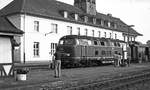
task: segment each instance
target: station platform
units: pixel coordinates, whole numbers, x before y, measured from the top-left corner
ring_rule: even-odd
[[[1,78],[0,81],[0,90],[45,90],[41,88],[49,87],[47,88],[63,87],[65,88],[73,86],[79,85],[96,82],[97,81],[103,81],[110,80],[110,79],[122,77],[134,75],[140,73],[147,72],[145,71],[150,71],[150,63],[142,63],[140,64],[130,64],[130,66],[122,67],[115,67],[112,65],[107,66],[91,67],[82,68],[64,69],[62,71],[62,76],[59,78],[55,78],[54,75],[54,70],[50,69],[46,69],[32,70],[27,74],[27,80],[25,81],[16,81],[15,78]]]

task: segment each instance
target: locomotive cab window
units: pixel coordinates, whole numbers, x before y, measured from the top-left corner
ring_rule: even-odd
[[[72,45],[76,44],[74,39],[62,39],[64,40],[60,40],[59,44],[68,45]]]

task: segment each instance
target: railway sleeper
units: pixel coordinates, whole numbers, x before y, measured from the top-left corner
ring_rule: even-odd
[[[102,82],[88,83],[90,84],[82,85],[78,86],[65,89],[66,90],[96,90],[96,89],[93,88],[97,88],[97,90],[101,89],[99,90],[122,90],[122,87],[128,87],[134,85],[134,84],[143,83],[147,81],[150,81],[150,73],[146,73],[144,74],[143,74],[132,76],[127,77],[123,78],[116,79],[114,80],[110,80]]]

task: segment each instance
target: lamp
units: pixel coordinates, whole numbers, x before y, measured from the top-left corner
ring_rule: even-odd
[[[19,48],[21,43],[18,43],[14,38],[12,41],[12,45],[15,50],[18,50]]]

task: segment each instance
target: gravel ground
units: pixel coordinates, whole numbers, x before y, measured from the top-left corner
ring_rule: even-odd
[[[90,82],[101,80],[102,81],[113,78],[121,77],[132,74],[141,73],[144,71],[142,70],[146,70],[150,69],[150,63],[144,63],[142,64],[132,64],[128,67],[114,67],[113,65],[105,66],[95,67],[81,68],[67,69],[63,69],[62,72],[62,76],[59,78],[54,78],[54,71],[52,70],[45,70],[47,69],[41,70],[33,70],[29,72],[27,76],[27,80],[25,81],[15,81],[15,79],[13,78],[1,78],[0,81],[0,88],[13,87],[25,85],[37,84],[42,83],[50,82],[63,81],[69,83],[71,81],[79,81],[79,79],[83,83],[88,80],[88,84]]]

